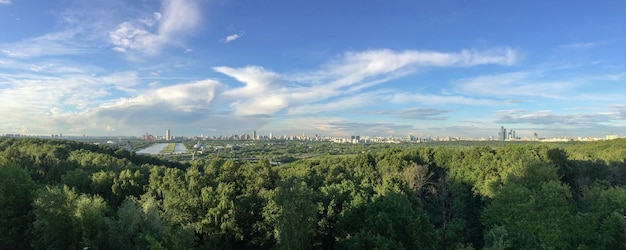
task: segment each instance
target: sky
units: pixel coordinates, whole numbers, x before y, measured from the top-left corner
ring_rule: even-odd
[[[389,1],[193,0],[0,0],[0,134],[62,135],[163,135],[168,128],[175,135],[226,135],[251,133],[280,135],[369,136],[443,136],[483,138],[496,136],[501,126],[515,130],[518,137],[532,137],[535,132],[541,137],[603,137],[608,134],[626,135],[626,2],[621,0],[591,1],[478,1],[393,0]]]

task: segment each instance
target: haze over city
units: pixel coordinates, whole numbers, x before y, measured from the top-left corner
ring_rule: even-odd
[[[180,135],[226,135],[254,131],[264,134],[316,134],[332,136],[367,135],[393,135],[487,137],[497,135],[501,126],[515,130],[518,137],[540,135],[544,137],[575,136],[603,137],[608,134],[626,135],[626,2],[547,1],[270,1],[150,0],[142,1],[100,0],[66,1],[0,0],[0,134],[128,135],[161,134],[168,128]]]

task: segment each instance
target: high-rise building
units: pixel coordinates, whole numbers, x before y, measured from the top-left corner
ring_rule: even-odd
[[[508,134],[508,138],[506,139],[511,140],[516,140],[516,135],[515,130],[511,129],[512,130],[509,130]]]
[[[500,131],[498,133],[498,140],[501,141],[505,141],[507,136],[506,129],[502,126],[501,125]]]
[[[170,141],[172,139],[171,135],[170,130],[166,130],[165,136],[165,140],[168,141]]]

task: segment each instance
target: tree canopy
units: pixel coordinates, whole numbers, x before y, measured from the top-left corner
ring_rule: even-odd
[[[0,249],[130,249],[484,249],[626,249],[626,190],[623,173],[626,168],[626,139],[568,145],[554,144],[509,144],[431,147],[402,145],[398,147],[346,148],[345,154],[330,150],[336,146],[320,144],[310,148],[315,156],[280,165],[271,164],[272,150],[258,151],[259,157],[253,161],[216,155],[189,161],[179,162],[138,155],[127,151],[73,141],[29,139],[0,139]],[[297,146],[298,153],[307,153],[305,149]]]

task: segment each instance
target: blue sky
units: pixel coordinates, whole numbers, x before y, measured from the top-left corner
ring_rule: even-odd
[[[612,132],[626,137],[626,1],[614,1],[326,1],[150,0],[136,1],[114,0],[0,0],[0,134],[128,135],[161,134],[168,128],[175,135],[225,135],[257,132],[261,134],[295,134],[392,136],[442,136],[483,137],[496,136],[500,126],[516,130],[518,136],[603,136]]]

